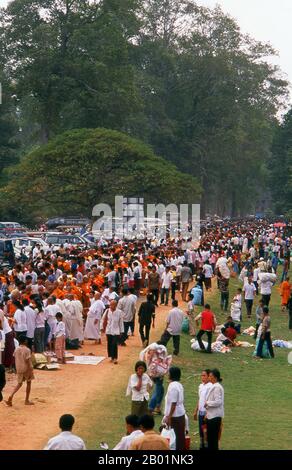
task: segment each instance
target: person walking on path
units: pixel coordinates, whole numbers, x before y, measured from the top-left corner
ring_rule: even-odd
[[[153,298],[151,294],[147,294],[147,301],[142,303],[140,306],[138,314],[139,322],[139,331],[143,347],[147,347],[149,343],[149,338],[150,334],[151,324],[152,322],[152,327],[155,328],[155,306],[153,303]]]
[[[108,356],[113,363],[116,364],[118,363],[118,342],[120,337],[124,332],[123,312],[117,308],[117,303],[114,299],[110,303],[110,307],[106,310],[102,318],[101,325],[101,331],[105,331],[107,338],[107,346]]]
[[[199,324],[199,320],[201,320],[201,327],[197,335],[197,339],[201,350],[205,351],[208,353],[211,353],[212,335],[212,334],[215,330],[217,322],[216,323],[216,318],[214,314],[211,310],[210,304],[206,304],[205,306],[205,310],[198,315],[195,320],[196,320],[197,325]],[[208,342],[208,344],[207,351],[206,350],[204,345],[202,341],[202,337],[205,333],[207,334]]]
[[[254,277],[250,276],[248,278],[248,282],[244,285],[243,289],[245,302],[246,306],[247,315],[248,319],[251,319],[253,303],[255,297],[256,291],[256,287],[253,282],[253,278]]]
[[[192,272],[190,267],[188,266],[187,261],[184,261],[183,267],[181,271],[182,292],[182,300],[185,302],[187,302],[187,295],[189,284],[192,281],[193,277]]]
[[[166,324],[166,329],[163,334],[160,341],[165,347],[170,339],[173,338],[173,345],[174,349],[173,354],[178,356],[180,345],[180,337],[184,315],[183,311],[178,308],[178,300],[174,300],[172,303],[173,309],[169,313],[167,317]]]
[[[12,406],[13,397],[22,386],[25,381],[27,382],[26,390],[26,394],[25,405],[34,405],[34,403],[29,400],[31,389],[31,381],[34,379],[33,368],[31,357],[31,352],[27,345],[27,340],[25,336],[20,336],[18,340],[19,341],[19,345],[14,352],[15,361],[17,377],[17,384],[12,393],[6,402],[7,406]]]

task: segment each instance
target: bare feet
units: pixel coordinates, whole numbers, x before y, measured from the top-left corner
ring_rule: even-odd
[[[5,404],[10,407],[12,407],[12,401],[13,400],[9,399],[5,401]]]
[[[25,405],[34,405],[34,403],[30,401],[25,401]]]
[[[115,364],[118,364],[118,361],[116,359],[112,362]]]

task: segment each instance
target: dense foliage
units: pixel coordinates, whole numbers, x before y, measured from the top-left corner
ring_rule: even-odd
[[[20,141],[20,155],[70,129],[101,127],[121,131],[150,144],[156,154],[175,164],[180,171],[197,177],[202,187],[202,211],[233,215],[249,213],[256,208],[258,198],[267,188],[267,173],[274,130],[277,126],[278,112],[287,97],[287,83],[269,59],[275,53],[270,45],[258,42],[241,32],[236,22],[217,7],[213,10],[200,7],[192,0],[14,0],[0,13],[0,66],[8,81],[14,100],[14,117],[18,123],[16,132],[11,129],[9,141]],[[11,163],[10,147],[7,143],[6,166]]]

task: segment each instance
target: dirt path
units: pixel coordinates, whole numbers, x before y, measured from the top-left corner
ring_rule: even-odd
[[[49,438],[58,433],[58,418],[65,413],[76,415],[83,406],[98,396],[101,404],[105,402],[109,391],[103,384],[111,383],[113,387],[120,383],[131,371],[141,349],[141,342],[136,324],[135,336],[130,338],[127,347],[119,349],[119,365],[112,365],[107,358],[101,363],[96,366],[88,365],[73,365],[67,364],[58,371],[45,371],[35,370],[35,379],[32,384],[32,393],[31,398],[34,402],[35,406],[24,406],[24,387],[16,394],[12,408],[7,407],[2,401],[0,405],[0,450],[35,450],[42,449],[44,444]],[[151,341],[156,340],[160,337],[165,325],[165,319],[170,307],[160,307],[156,313],[156,325],[155,330],[151,329]],[[89,340],[77,354],[83,353],[86,355],[91,352],[99,356],[106,356],[106,340],[103,336],[103,345],[92,345]],[[15,374],[6,374],[7,384],[3,394],[6,399],[16,383]],[[184,309],[186,304],[181,304]]]

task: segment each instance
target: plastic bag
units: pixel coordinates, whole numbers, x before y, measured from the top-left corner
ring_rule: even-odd
[[[170,450],[176,450],[176,437],[174,429],[170,428],[163,428],[161,432],[161,436],[167,439],[169,443],[169,446]]]

